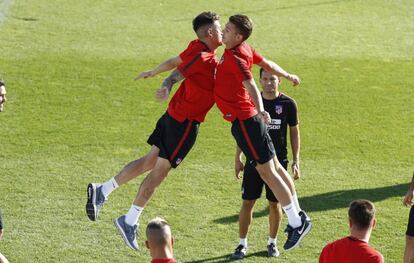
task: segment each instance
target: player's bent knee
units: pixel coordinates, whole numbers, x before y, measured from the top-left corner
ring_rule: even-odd
[[[146,171],[153,169],[155,165],[157,160],[157,156],[155,154],[154,156],[150,154],[146,156],[145,155],[144,166],[145,166],[145,170],[148,170]]]
[[[256,200],[243,200],[242,207],[242,208],[246,210],[249,210],[253,209],[253,208],[255,204]]]

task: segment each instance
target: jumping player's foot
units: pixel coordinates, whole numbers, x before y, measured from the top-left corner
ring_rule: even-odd
[[[94,184],[95,183],[90,183],[87,188],[87,194],[86,213],[90,220],[95,221],[97,220],[99,213],[103,206],[105,201],[107,200],[103,194],[102,191],[102,185]]]
[[[309,216],[307,215],[305,211],[301,210],[299,213],[299,215],[301,218],[304,217],[306,218],[306,221],[311,222],[311,220]],[[289,229],[291,228],[288,224],[284,231],[284,232],[287,236]]]
[[[239,260],[243,259],[246,254],[247,250],[248,249],[244,246],[240,244],[236,247],[236,248],[234,253],[231,255],[231,259],[235,260]]]
[[[306,212],[302,210],[299,212],[299,216],[301,217],[304,216],[308,222],[311,222],[311,220],[309,216],[305,213]]]
[[[280,254],[275,244],[271,243],[271,244],[267,246],[268,256],[269,257],[278,257]]]
[[[312,223],[311,222],[307,220],[306,214],[302,213],[301,218],[302,225],[296,228],[292,228],[292,227],[288,225],[287,229],[287,233],[288,235],[286,243],[285,243],[283,248],[287,251],[291,250],[297,247],[303,238],[308,234],[312,227]]]
[[[133,226],[129,225],[125,222],[125,215],[122,216],[114,220],[114,223],[116,227],[121,235],[125,243],[128,247],[132,249],[137,250],[139,249],[136,237],[136,231],[138,227],[138,224]]]

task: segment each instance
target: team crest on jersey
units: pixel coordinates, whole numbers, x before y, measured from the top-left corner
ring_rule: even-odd
[[[282,105],[276,105],[275,108],[275,112],[280,115],[283,111],[283,109]]]

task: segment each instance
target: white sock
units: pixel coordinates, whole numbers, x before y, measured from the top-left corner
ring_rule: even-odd
[[[282,207],[286,214],[288,218],[288,222],[289,224],[292,228],[296,228],[302,225],[301,219],[296,208],[293,204],[293,202],[289,204],[283,207]]]
[[[241,237],[240,240],[239,244],[245,246],[243,247],[247,248],[247,238],[242,239]]]
[[[296,192],[293,196],[292,194],[292,198],[293,204],[294,204],[296,209],[298,212],[302,211],[302,209],[300,207],[298,199]]]
[[[131,207],[126,215],[125,219],[125,223],[132,226],[136,225],[138,222],[138,220],[144,208],[136,205],[131,205]]]
[[[277,241],[277,237],[275,238],[273,238],[269,237],[268,240],[268,245],[273,244],[276,246]]]
[[[102,184],[102,192],[104,195],[106,199],[112,191],[119,187],[117,182],[116,181],[114,177],[112,178],[106,182]]]

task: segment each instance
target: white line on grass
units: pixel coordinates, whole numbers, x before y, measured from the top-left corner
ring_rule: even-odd
[[[7,19],[10,7],[12,3],[12,0],[4,0],[0,2],[0,27]]]

